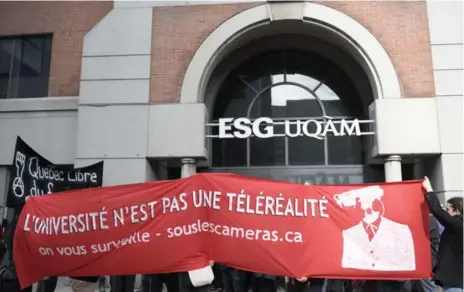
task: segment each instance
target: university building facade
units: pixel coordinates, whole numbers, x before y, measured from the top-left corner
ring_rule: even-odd
[[[103,182],[105,186],[184,177],[199,171],[230,172],[300,183],[334,184],[407,180],[429,175],[435,188],[446,198],[463,194],[463,79],[463,2],[455,1],[262,1],[126,1],[0,2],[0,193],[4,201],[17,135],[53,163],[82,166],[104,160]],[[277,134],[288,121],[314,120],[323,121],[363,120],[362,131],[372,134],[314,137],[277,135],[267,138],[257,136],[224,138],[220,125],[223,118],[256,120],[264,117],[271,118]],[[257,125],[256,130],[265,131],[265,127]],[[232,133],[235,126],[227,126]]]

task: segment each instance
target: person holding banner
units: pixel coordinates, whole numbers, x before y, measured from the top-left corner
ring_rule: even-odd
[[[290,292],[301,292],[306,291],[307,287],[309,283],[308,278],[304,277],[303,278],[297,279],[295,279],[291,278],[288,283],[287,286],[287,291]]]
[[[255,273],[254,275],[255,279],[254,286],[254,291],[259,292],[276,292],[277,290],[276,279],[278,278],[274,275],[265,274],[259,273]]]
[[[123,276],[111,276],[110,279],[111,292],[121,292],[132,291],[134,290],[135,280],[135,275],[125,275]]]
[[[16,268],[13,259],[13,255],[14,235],[17,223],[19,218],[20,212],[15,212],[12,221],[8,226],[5,233],[6,254],[5,254],[0,270],[0,292],[32,292],[32,286],[21,289],[16,272]]]
[[[168,273],[164,274],[160,274],[142,275],[142,287],[141,292],[163,292],[163,285],[165,285],[167,289],[167,292],[179,292],[179,277],[178,273]]]
[[[6,252],[6,249],[4,241],[4,226],[6,227],[8,222],[4,223],[6,220],[4,219],[0,228],[0,261],[2,261],[4,256]]]
[[[36,292],[54,292],[56,288],[58,280],[58,277],[49,277],[49,278],[39,281]]]
[[[440,237],[439,230],[439,224],[433,214],[429,214],[429,225],[430,247],[431,251],[432,269],[437,265],[438,261],[437,256],[439,248],[439,241]],[[416,289],[420,292],[437,292],[437,287],[433,279],[423,279],[415,282],[415,286],[416,284]]]
[[[246,274],[247,272],[236,269],[222,264],[218,264],[218,270],[226,292],[244,292],[248,291],[247,287],[246,278]]]
[[[435,277],[438,284],[443,287],[444,292],[463,292],[463,197],[456,197],[452,198],[447,201],[446,211],[442,209],[439,200],[434,192],[429,179],[425,176],[422,186],[426,192],[425,197],[431,212],[439,222],[445,227],[440,241],[438,255],[438,263],[434,269]]]

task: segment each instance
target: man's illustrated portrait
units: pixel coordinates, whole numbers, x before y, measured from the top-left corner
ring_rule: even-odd
[[[361,208],[364,212],[364,216],[359,223],[347,229],[343,230],[343,244],[342,267],[347,268],[363,270],[390,271],[411,271],[416,269],[414,245],[412,234],[408,226],[391,220],[384,217],[385,209],[382,199],[384,192],[380,186],[370,186],[353,190],[343,193],[335,195],[334,198],[340,207]]]

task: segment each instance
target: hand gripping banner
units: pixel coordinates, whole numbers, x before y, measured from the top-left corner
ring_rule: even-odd
[[[210,260],[244,270],[297,278],[305,276],[344,279],[423,279],[431,276],[431,259],[428,232],[428,210],[419,181],[365,185],[341,185],[325,186],[303,185],[259,179],[230,174],[200,174],[184,179],[63,192],[52,196],[34,197],[27,201],[21,215],[15,235],[14,259],[21,285],[25,287],[46,276],[83,276],[153,274],[193,270],[208,265]]]

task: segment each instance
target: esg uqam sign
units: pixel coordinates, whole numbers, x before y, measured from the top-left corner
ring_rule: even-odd
[[[221,118],[215,125],[219,127],[219,135],[209,136],[222,139],[233,138],[245,139],[251,137],[263,138],[282,137],[295,137],[304,136],[322,140],[327,136],[351,136],[372,135],[375,133],[362,130],[361,124],[368,124],[374,122],[370,120],[346,119],[337,119],[329,117],[324,117],[320,119],[293,120],[275,121],[268,117],[261,117],[256,119],[242,118]],[[276,128],[280,125],[279,130]]]

